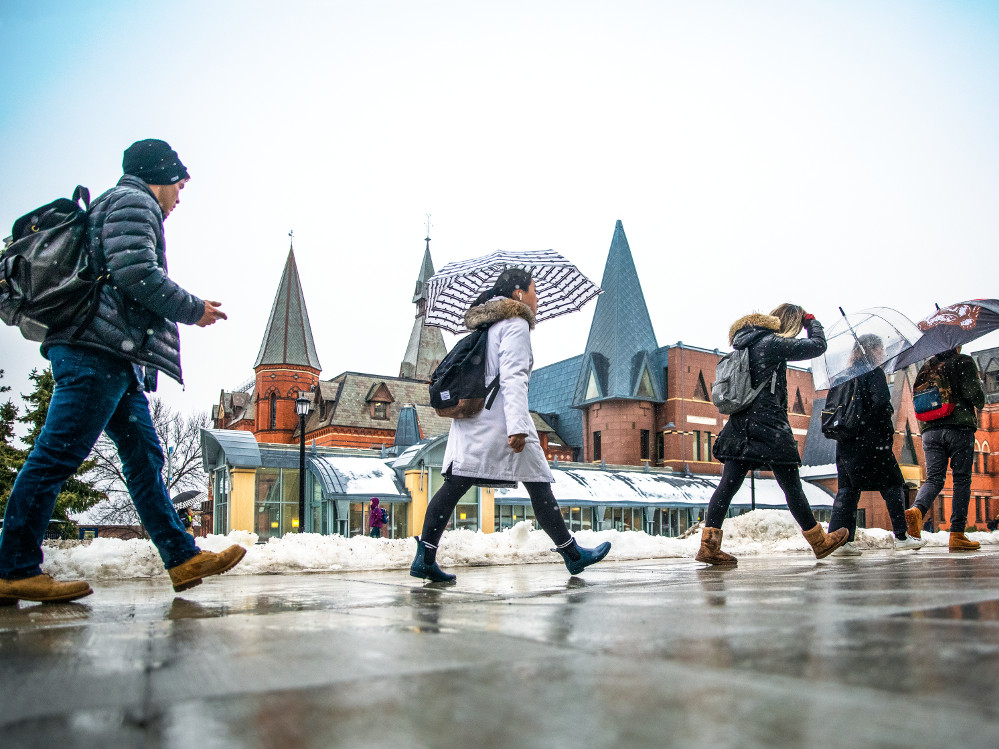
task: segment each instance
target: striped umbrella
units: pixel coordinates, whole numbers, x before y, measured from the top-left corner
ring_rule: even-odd
[[[515,267],[529,270],[535,283],[538,300],[538,311],[536,317],[538,322],[576,311],[602,291],[565,258],[553,250],[511,252],[497,251],[482,257],[447,264],[427,282],[428,303],[425,323],[455,333],[466,332],[464,317],[472,302],[483,292],[490,288],[505,269]]]

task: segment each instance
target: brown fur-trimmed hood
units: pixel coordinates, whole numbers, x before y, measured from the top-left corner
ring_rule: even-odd
[[[743,328],[752,327],[762,328],[772,330],[776,333],[779,331],[781,326],[780,319],[775,316],[758,313],[752,313],[736,320],[729,329],[729,344],[733,344],[737,332]]]
[[[511,298],[501,297],[496,297],[484,303],[470,308],[465,316],[465,324],[469,330],[473,330],[484,324],[492,324],[504,319],[520,317],[526,320],[533,331],[536,324],[535,315],[527,305]]]

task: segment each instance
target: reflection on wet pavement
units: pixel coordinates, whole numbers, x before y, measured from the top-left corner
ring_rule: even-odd
[[[85,602],[43,606],[28,604],[0,609],[0,680],[7,687],[0,709],[1,746],[250,747],[562,747],[700,746],[783,747],[815,745],[816,729],[836,725],[821,741],[824,746],[999,746],[999,554],[954,559],[944,554],[899,555],[884,551],[849,560],[816,562],[805,555],[740,559],[739,568],[705,568],[687,560],[605,563],[569,578],[560,564],[464,568],[454,586],[427,585],[401,571],[283,576],[226,576],[177,596],[161,581],[103,582]]]

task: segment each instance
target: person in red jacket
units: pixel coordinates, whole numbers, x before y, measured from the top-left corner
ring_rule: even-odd
[[[369,534],[372,538],[382,538],[382,529],[387,523],[387,513],[384,509],[380,507],[380,500],[376,497],[371,499],[368,516]]]

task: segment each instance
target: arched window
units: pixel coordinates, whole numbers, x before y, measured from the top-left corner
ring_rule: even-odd
[[[276,429],[277,417],[277,396],[275,391],[270,394],[270,419],[269,428],[273,430]]]
[[[989,445],[986,441],[982,446],[982,473],[988,474],[990,471],[989,466],[989,462],[990,450]]]

